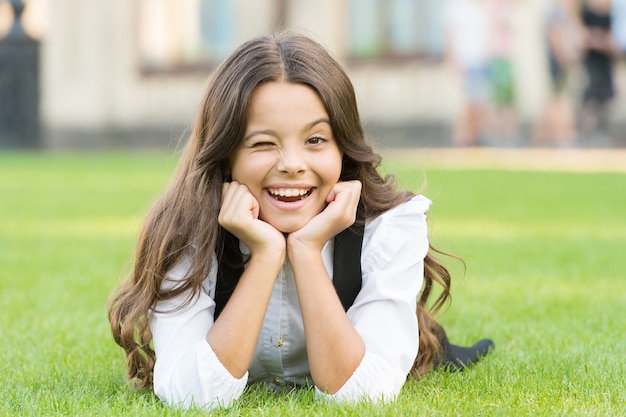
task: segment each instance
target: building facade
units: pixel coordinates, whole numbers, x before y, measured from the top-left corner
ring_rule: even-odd
[[[419,135],[421,125],[423,135],[431,135],[430,141],[445,141],[450,122],[458,111],[463,99],[459,77],[446,60],[446,40],[442,29],[446,0],[222,0],[30,0],[26,6],[36,10],[41,40],[42,83],[41,114],[49,146],[138,143],[160,145],[184,138],[212,68],[241,42],[257,34],[285,28],[308,34],[324,44],[343,65],[354,83],[362,117],[375,141],[385,143],[385,132],[402,131],[404,135]],[[515,109],[523,123],[531,126],[550,94],[542,23],[545,10],[545,0],[510,0],[512,12],[511,26],[513,43],[511,50],[516,95]]]

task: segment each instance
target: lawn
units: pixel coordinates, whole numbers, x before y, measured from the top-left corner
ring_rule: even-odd
[[[434,246],[462,257],[467,269],[457,262],[449,263],[454,275],[452,304],[440,317],[453,341],[466,344],[487,335],[496,341],[496,351],[470,370],[457,374],[438,372],[407,384],[398,401],[392,404],[343,406],[316,403],[310,391],[275,396],[252,389],[232,409],[219,411],[216,415],[288,416],[321,415],[363,416],[408,415],[439,416],[611,416],[626,415],[626,322],[624,315],[626,296],[626,174],[419,169],[408,160],[394,157],[382,168],[393,167],[402,185],[413,190],[421,189],[434,203],[430,212],[431,240]],[[167,181],[176,163],[176,154],[36,154],[6,153],[0,157],[0,416],[32,416],[203,415],[199,410],[185,412],[164,407],[149,393],[131,391],[124,381],[124,357],[110,337],[105,307],[109,292],[129,269],[133,247],[144,214]]]

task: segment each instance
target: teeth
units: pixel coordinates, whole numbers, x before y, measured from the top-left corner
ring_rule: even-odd
[[[275,195],[277,195],[283,197],[289,197],[302,196],[306,195],[309,191],[308,189],[294,189],[283,188],[279,189],[269,189],[270,194]]]

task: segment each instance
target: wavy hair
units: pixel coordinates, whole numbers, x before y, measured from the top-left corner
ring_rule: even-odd
[[[357,213],[359,221],[376,216],[404,202],[413,196],[411,192],[397,190],[393,175],[381,176],[377,171],[382,159],[366,141],[357,106],[354,90],[349,78],[334,58],[319,44],[308,37],[288,32],[257,37],[243,44],[217,67],[210,78],[197,112],[193,128],[178,165],[169,185],[147,214],[138,241],[133,270],[111,295],[108,306],[108,315],[114,340],[126,352],[128,377],[142,388],[150,386],[156,357],[151,345],[152,337],[148,321],[148,313],[157,303],[187,293],[189,302],[201,289],[202,283],[212,265],[213,254],[221,255],[225,232],[218,224],[221,192],[229,157],[242,141],[246,127],[246,117],[251,95],[262,82],[281,81],[306,85],[317,93],[326,108],[334,136],[343,154],[341,180],[360,180],[363,186]],[[450,295],[450,274],[432,255],[433,247],[425,259],[424,287],[417,305],[419,328],[419,351],[412,374],[416,376],[428,371],[440,351],[433,313],[441,307]],[[185,252],[193,251],[192,266],[182,285],[164,290],[161,285],[167,273]],[[426,307],[434,283],[438,283],[442,290],[431,308]]]

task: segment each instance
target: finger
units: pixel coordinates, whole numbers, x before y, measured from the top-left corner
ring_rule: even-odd
[[[360,181],[354,180],[353,181],[339,182],[332,188],[327,197],[326,200],[329,204],[339,198],[347,203],[357,203],[360,197],[362,185],[361,185]]]
[[[335,200],[337,192],[336,191],[334,186],[330,191],[326,198],[325,202],[329,203],[333,202]]]
[[[228,183],[224,183],[222,190],[221,203],[219,215],[217,220],[224,220],[228,217],[230,217],[233,205],[233,201],[237,186],[236,184]]]
[[[226,190],[224,195],[222,205],[218,219],[224,225],[229,224],[233,226],[237,224],[242,225],[250,221],[258,218],[259,210],[259,205],[256,199],[245,185],[233,182],[228,186],[223,188]]]
[[[242,192],[240,184],[235,182],[230,183],[224,183],[223,188],[220,211],[218,220],[224,221],[227,219],[232,219],[236,214],[236,210],[239,206],[238,202],[240,201]]]
[[[339,184],[335,191],[335,198],[332,204],[336,206],[335,210],[338,210],[341,214],[343,221],[348,223],[348,225],[353,223],[356,218],[356,212],[360,198],[361,184],[359,181],[350,181]]]
[[[237,181],[234,181],[230,182],[224,182],[222,186],[222,202],[226,199],[230,198],[234,193],[239,186],[240,185]]]
[[[360,199],[362,188],[362,184],[360,181],[356,180],[355,181],[351,181],[351,186],[353,190],[353,191],[351,195],[353,204],[357,206]]]

